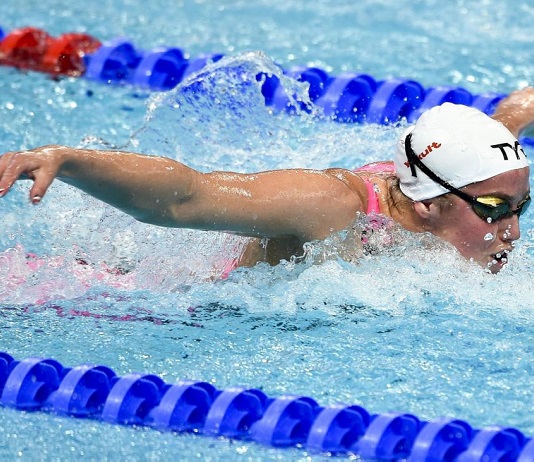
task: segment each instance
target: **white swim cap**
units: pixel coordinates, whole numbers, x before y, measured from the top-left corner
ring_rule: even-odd
[[[456,188],[460,188],[470,184],[484,180],[508,171],[528,167],[528,162],[526,156],[518,141],[504,125],[476,109],[470,107],[449,103],[445,103],[422,114],[414,126],[409,127],[398,141],[395,159],[396,174],[399,179],[402,192],[412,200],[419,201],[439,196],[449,191],[422,172],[419,167],[409,165],[405,148],[406,137],[411,133],[411,147],[423,164],[440,178]]]

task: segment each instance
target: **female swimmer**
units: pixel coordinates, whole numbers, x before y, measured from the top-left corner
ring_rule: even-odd
[[[300,169],[269,171],[251,174],[224,172],[201,173],[171,159],[123,152],[80,149],[54,145],[21,152],[9,152],[0,157],[0,197],[5,195],[18,179],[33,179],[29,197],[34,204],[39,204],[55,177],[129,214],[138,220],[160,226],[226,231],[254,237],[237,264],[250,265],[262,260],[273,264],[300,253],[305,242],[321,239],[350,227],[359,213],[381,213],[413,233],[429,232],[452,244],[464,256],[496,273],[501,269],[520,234],[518,217],[526,211],[530,202],[529,172],[528,161],[517,139],[519,132],[534,121],[534,87],[513,93],[501,102],[492,118],[473,108],[447,103],[427,111],[399,140],[394,161],[375,164],[353,171],[338,168],[321,171]]]

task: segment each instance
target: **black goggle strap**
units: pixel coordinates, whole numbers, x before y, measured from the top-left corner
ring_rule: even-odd
[[[457,196],[470,203],[474,203],[477,202],[475,198],[456,188],[438,176],[423,163],[412,149],[411,144],[412,133],[409,133],[405,140],[405,153],[411,169],[412,176],[417,177],[416,166],[433,181]],[[491,205],[486,207],[491,208]]]

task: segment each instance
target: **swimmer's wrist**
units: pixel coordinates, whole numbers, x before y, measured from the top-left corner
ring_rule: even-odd
[[[50,146],[50,148],[57,164],[57,178],[72,178],[76,176],[76,172],[80,170],[81,167],[80,162],[86,152],[85,150],[60,145]]]

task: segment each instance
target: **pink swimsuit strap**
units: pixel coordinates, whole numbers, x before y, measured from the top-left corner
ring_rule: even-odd
[[[368,180],[364,180],[366,186],[368,197],[366,215],[375,214],[380,214],[380,205],[378,195],[374,188],[374,183]]]
[[[381,214],[378,195],[375,189],[374,183],[369,180],[364,179],[368,197],[366,215],[375,214]],[[393,162],[376,162],[361,167],[355,170],[355,172],[366,172],[380,174],[390,174],[395,172],[395,170]]]
[[[362,166],[354,170],[356,172],[366,172],[380,174],[395,174],[395,167],[393,161],[382,161],[380,162],[376,162]]]

